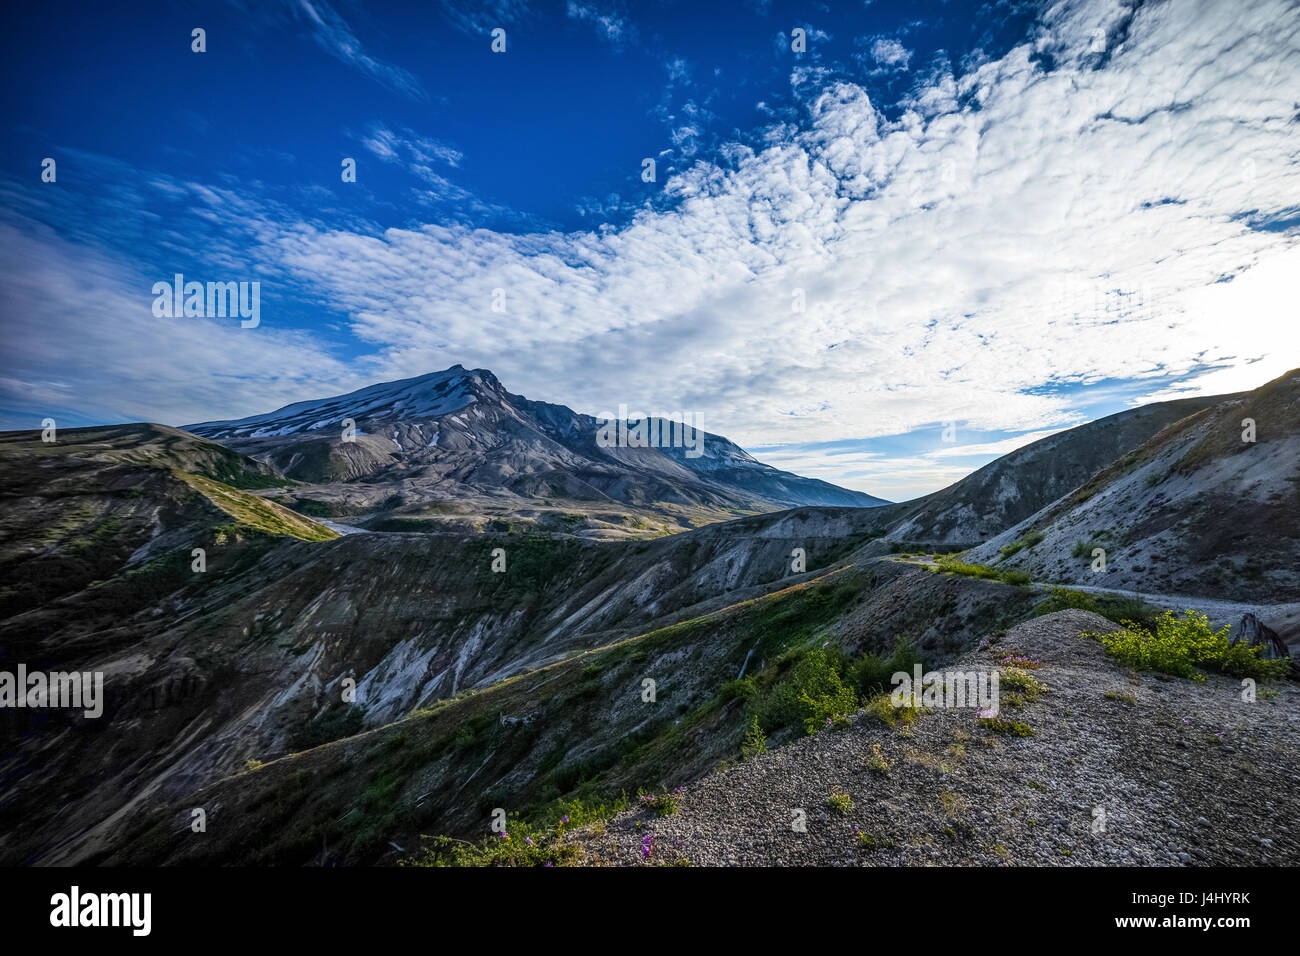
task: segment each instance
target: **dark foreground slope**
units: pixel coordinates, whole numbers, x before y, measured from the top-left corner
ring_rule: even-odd
[[[757,707],[774,746],[804,732],[799,708],[790,695],[791,678],[828,644],[851,654],[911,647],[917,658],[941,662],[972,642],[1029,614],[1036,597],[1022,588],[941,575],[889,562],[841,566],[769,595],[602,647],[437,705],[376,730],[277,760],[151,808],[141,807],[92,845],[80,844],[75,854],[41,858],[50,862],[76,859],[110,863],[244,863],[297,865],[319,861],[322,847],[339,863],[393,862],[428,832],[478,837],[496,806],[517,813],[538,813],[565,800],[604,800],[619,793],[687,784],[723,760],[734,760],[751,713]],[[194,807],[208,808],[208,831],[198,839],[182,824]],[[645,680],[656,681],[654,700],[645,699]]]

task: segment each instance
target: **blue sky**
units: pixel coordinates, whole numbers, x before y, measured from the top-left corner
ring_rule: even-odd
[[[774,464],[895,499],[934,490],[1022,442],[1147,400],[1255,387],[1300,362],[1294,310],[1300,228],[1300,5],[1283,0],[1230,5],[1179,0],[1132,9],[1119,2],[777,4],[522,2],[380,4],[287,2],[132,5],[129,11],[71,3],[5,13],[0,238],[0,427],[229,418],[459,363],[493,369],[511,390],[592,413],[622,405],[652,413],[684,410]],[[197,281],[259,281],[262,323],[248,330],[227,319],[154,317],[152,284],[180,272]],[[341,181],[343,158],[356,160],[357,182]],[[44,158],[57,162],[56,182],[40,181]],[[206,30],[206,52],[191,51],[193,28]],[[492,29],[505,29],[505,53],[492,52]]]

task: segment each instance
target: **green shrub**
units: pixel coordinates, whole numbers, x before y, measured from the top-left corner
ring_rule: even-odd
[[[742,757],[748,760],[767,751],[766,737],[758,723],[757,716],[752,716],[750,728],[746,732],[741,742]]]
[[[995,569],[982,565],[965,563],[954,559],[945,557],[938,561],[938,570],[941,572],[986,579],[995,580],[999,579],[1000,573]]]
[[[838,687],[831,692],[812,697],[805,691],[801,691],[799,699],[809,712],[803,721],[806,734],[811,734],[823,729],[847,726],[848,716],[857,709],[857,698],[852,689],[839,684],[837,675],[836,680]]]
[[[1085,637],[1096,637],[1120,663],[1139,669],[1148,669],[1196,680],[1205,680],[1198,668],[1216,671],[1240,678],[1248,677],[1259,680],[1280,679],[1290,673],[1290,659],[1264,660],[1260,658],[1261,648],[1228,643],[1229,626],[1225,626],[1217,632],[1212,630],[1205,615],[1188,609],[1180,619],[1167,610],[1155,620],[1155,628],[1149,629],[1130,621],[1125,622],[1121,630],[1107,634],[1085,633]]]
[[[898,672],[912,673],[914,665],[921,664],[924,668],[926,661],[917,651],[912,640],[896,636],[893,649],[887,658],[874,653],[868,653],[849,663],[845,670],[846,680],[861,698],[867,698],[878,692],[892,688],[891,676]]]
[[[1050,588],[1050,597],[1036,605],[1033,612],[1036,617],[1066,609],[1078,609],[1098,612],[1097,600],[1094,595],[1085,592],[1058,586]]]
[[[1000,552],[1004,558],[1009,557],[1024,549],[1032,549],[1045,538],[1043,532],[1036,530],[1029,530],[1022,538],[1000,548]]]
[[[999,716],[980,718],[979,725],[995,732],[1007,734],[1019,737],[1031,737],[1037,735],[1025,722],[1008,720]]]
[[[847,793],[840,792],[837,787],[826,800],[826,806],[833,812],[840,815],[846,815],[852,811],[854,805],[852,799]]]
[[[841,676],[845,661],[836,648],[805,651],[794,655],[796,661],[788,678],[775,684],[764,693],[755,695],[752,701],[750,713],[762,727],[776,729],[801,726],[808,734],[825,725],[826,718],[853,712],[857,706],[857,699],[852,688],[845,685]]]
[[[1020,571],[1002,571],[983,565],[966,563],[950,558],[943,558],[938,561],[937,569],[941,572],[998,581],[1019,586],[1027,585],[1031,579],[1027,573]]]
[[[871,752],[865,759],[866,766],[874,772],[884,776],[888,776],[892,765],[890,761],[884,757],[879,743],[874,743]]]
[[[551,822],[547,824],[525,820],[516,815],[509,818],[506,831],[476,843],[447,836],[427,837],[425,846],[397,864],[401,866],[434,867],[536,866],[576,864],[582,857],[580,846],[562,839],[566,831],[605,820],[628,807],[628,800],[625,793],[610,803],[586,804],[578,800],[561,801],[548,805],[540,816]]]
[[[1052,587],[1050,596],[1035,606],[1033,613],[1038,616],[1066,609],[1079,609],[1095,612],[1118,624],[1137,622],[1148,630],[1153,630],[1161,610],[1136,596],[1112,594],[1096,595],[1064,587]]]
[[[1034,701],[1046,690],[1046,686],[1025,670],[1017,668],[1010,668],[999,671],[999,691],[1006,689],[1019,694],[1027,701]]]
[[[734,699],[747,700],[753,697],[757,689],[753,675],[749,675],[743,678],[724,682],[721,686],[719,694],[724,701]]]
[[[915,723],[920,715],[920,708],[911,705],[895,706],[889,693],[882,693],[872,698],[866,705],[866,711],[874,718],[891,727],[896,727],[900,725],[907,727]]]

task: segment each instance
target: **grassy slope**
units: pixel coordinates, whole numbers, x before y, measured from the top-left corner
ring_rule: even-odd
[[[232,486],[205,476],[176,469],[172,474],[185,482],[242,525],[250,529],[272,535],[287,535],[307,541],[324,541],[339,537],[339,533],[271,501],[251,495]]]

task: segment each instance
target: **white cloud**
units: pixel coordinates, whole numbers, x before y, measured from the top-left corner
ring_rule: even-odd
[[[959,444],[946,445],[926,454],[926,458],[967,457],[982,457],[988,460],[1005,455],[1019,448],[1058,432],[1062,429],[1047,429],[1034,432],[1029,432],[993,442],[957,445]]]
[[[889,72],[895,70],[907,71],[911,59],[912,53],[899,42],[894,39],[883,37],[875,37],[868,52],[871,61],[875,64],[876,72]]]
[[[1243,209],[1282,209],[1300,185],[1292,154],[1290,77],[1300,71],[1296,19],[1282,16],[1284,4],[1262,3],[1226,17],[1203,5],[1199,17],[1171,19],[1159,8],[1139,10],[1124,47],[1100,70],[1086,63],[1093,21],[1060,14],[1050,24],[1058,71],[1044,74],[1026,44],[966,75],[939,78],[897,122],[887,122],[858,87],[838,83],[810,104],[806,127],[725,168],[699,163],[664,184],[677,206],[642,212],[623,228],[592,233],[497,234],[429,225],[368,236],[309,228],[279,238],[274,252],[285,266],[322,287],[397,373],[458,361],[494,367],[512,387],[585,409],[628,403],[695,408],[718,430],[746,444],[892,435],[945,419],[988,430],[1045,430],[1073,421],[1071,397],[1042,392],[1041,385],[1186,374],[1213,364],[1243,365],[1246,339],[1268,352],[1278,333],[1276,316],[1231,310],[1232,282],[1218,314],[1190,311],[1187,298],[1217,278],[1278,256],[1294,239],[1234,220]],[[489,309],[493,288],[506,289],[511,314],[499,317]],[[795,288],[806,292],[807,312],[790,310]],[[980,105],[958,108],[959,95]],[[1249,158],[1254,178],[1240,175]]]
[[[633,39],[634,30],[627,20],[611,12],[603,12],[593,5],[581,3],[569,0],[567,7],[568,18],[590,23],[595,27],[599,35],[617,49],[625,42]]]
[[[417,99],[423,99],[427,96],[416,78],[406,70],[381,60],[367,53],[347,22],[324,0],[297,0],[294,10],[309,26],[318,45],[331,55],[363,72],[387,87]]]
[[[152,284],[171,276],[139,275],[121,261],[38,229],[25,233],[9,223],[0,223],[0,311],[5,317],[5,370],[0,379],[0,400],[7,409],[23,406],[40,411],[29,418],[11,412],[3,415],[3,428],[36,428],[46,413],[67,428],[66,410],[95,408],[97,422],[144,420],[176,425],[214,418],[214,410],[242,406],[246,413],[299,400],[306,395],[327,395],[340,383],[365,384],[363,368],[350,367],[323,349],[309,335],[276,329],[263,297],[263,325],[245,330],[236,319],[154,318]],[[205,277],[222,281],[246,278],[234,273]]]

